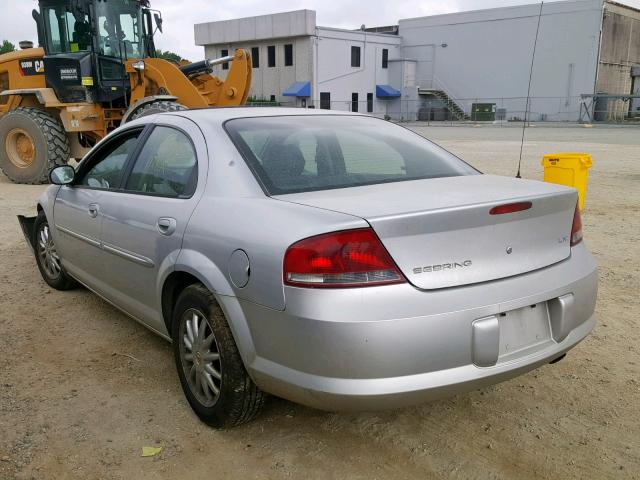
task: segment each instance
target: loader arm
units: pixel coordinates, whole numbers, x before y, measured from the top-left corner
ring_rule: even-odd
[[[175,97],[177,102],[189,108],[203,108],[213,106],[235,106],[244,104],[248,96],[251,84],[251,68],[250,57],[245,50],[238,49],[233,57],[227,77],[223,80],[208,73],[199,73],[189,77],[182,72],[179,67],[168,61],[158,58],[146,58],[142,60],[133,59],[126,62],[126,70],[129,75],[131,89],[130,106],[144,98],[159,95],[170,95]]]

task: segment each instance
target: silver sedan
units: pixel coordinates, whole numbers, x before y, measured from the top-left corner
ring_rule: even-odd
[[[215,427],[231,427],[256,416],[268,393],[324,410],[366,410],[409,405],[502,381],[561,358],[593,329],[597,286],[597,268],[583,241],[576,190],[552,184],[481,174],[463,161],[411,131],[380,119],[355,114],[294,109],[233,108],[190,111],[148,116],[122,126],[93,148],[75,169],[64,165],[51,171],[52,184],[38,201],[38,217],[20,218],[45,282],[59,290],[82,284],[173,344],[178,375],[188,402],[203,421]]]

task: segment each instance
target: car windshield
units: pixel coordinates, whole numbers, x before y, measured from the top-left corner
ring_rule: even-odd
[[[477,174],[477,171],[450,153],[411,131],[386,121],[370,117],[329,115],[317,116],[299,116],[260,117],[236,119],[226,122],[225,127],[243,157],[268,194],[273,195],[359,186],[383,183]]]

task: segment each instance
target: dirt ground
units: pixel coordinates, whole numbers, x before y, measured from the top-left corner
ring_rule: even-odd
[[[640,268],[640,129],[628,128],[537,127],[528,129],[522,176],[541,179],[541,154],[556,151],[586,151],[594,155],[584,220],[585,242],[598,259],[601,278],[597,312],[600,321],[595,331],[562,361],[499,385],[418,407],[375,413],[347,414],[324,413],[272,398],[257,421],[225,433],[205,427],[191,412],[180,389],[169,345],[86,290],[54,292],[41,280],[34,261],[26,247],[15,216],[32,212],[37,197],[45,187],[13,185],[0,175],[0,479],[321,478],[377,479],[398,478],[467,478],[490,479],[537,478],[640,478]],[[514,175],[519,149],[520,129],[492,127],[411,127],[441,144],[485,172]],[[140,458],[142,446],[163,446],[157,457]]]

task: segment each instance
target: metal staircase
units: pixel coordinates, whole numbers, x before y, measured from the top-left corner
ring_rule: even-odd
[[[458,104],[443,90],[437,89],[425,89],[421,88],[418,90],[418,94],[437,98],[447,109],[455,120],[469,120],[470,118]]]

